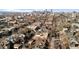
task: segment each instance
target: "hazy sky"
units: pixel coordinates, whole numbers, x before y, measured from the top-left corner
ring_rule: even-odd
[[[79,0],[0,0],[0,9],[53,9],[51,8],[56,9],[77,9],[78,8],[79,10],[78,6],[79,8],[78,3],[79,5]]]

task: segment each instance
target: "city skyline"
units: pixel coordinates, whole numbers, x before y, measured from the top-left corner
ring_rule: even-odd
[[[0,9],[0,11],[13,12],[27,12],[38,11],[42,11],[47,10],[45,9]],[[52,10],[54,12],[75,12],[73,11],[78,12],[79,12],[79,9],[47,9],[48,10],[46,11],[51,11]]]

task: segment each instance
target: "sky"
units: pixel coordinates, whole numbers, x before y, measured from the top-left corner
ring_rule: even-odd
[[[33,9],[41,10],[42,9],[55,9],[52,11],[57,11],[61,12],[62,11],[66,11],[64,12],[69,11],[70,12],[76,10],[74,11],[79,11],[79,7],[78,3],[79,5],[79,0],[0,0],[0,11],[6,11],[4,10],[9,11],[26,11],[26,9],[31,9],[28,11],[31,11]]]
[[[77,9],[79,7],[78,3],[79,5],[79,0],[0,0],[0,9],[11,9],[9,10],[17,9],[53,9],[51,8],[56,9]]]

